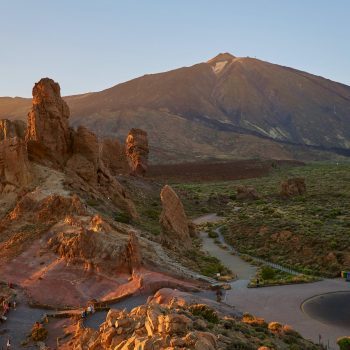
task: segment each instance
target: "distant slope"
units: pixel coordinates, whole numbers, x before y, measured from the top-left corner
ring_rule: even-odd
[[[201,158],[213,157],[226,158],[244,157],[283,158],[292,158],[305,151],[305,146],[314,146],[319,149],[342,149],[350,152],[350,87],[326,79],[293,69],[250,58],[237,58],[227,53],[219,55],[207,62],[162,73],[144,76],[96,93],[66,97],[72,113],[72,125],[85,124],[101,135],[122,137],[130,127],[139,127],[148,130],[157,160],[182,160],[194,157]],[[6,99],[0,99],[0,117],[23,117],[29,101],[25,99]]]

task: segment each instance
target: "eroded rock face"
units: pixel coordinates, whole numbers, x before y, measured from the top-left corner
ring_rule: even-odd
[[[131,174],[138,176],[144,176],[147,170],[148,164],[148,158],[149,150],[147,134],[146,132],[140,129],[133,128],[130,131],[126,139],[126,153],[129,165],[131,170]]]
[[[28,115],[28,124],[26,136],[26,140],[28,143],[29,158],[39,162],[48,164],[52,163],[56,165],[62,166],[68,157],[71,145],[71,131],[69,127],[69,120],[70,112],[67,104],[61,97],[59,84],[48,78],[43,78],[33,87],[33,95],[32,108]]]
[[[13,122],[5,119],[0,121],[0,193],[6,193],[15,191],[28,185],[32,179],[28,158],[26,145],[22,137],[23,137],[24,132],[22,123],[17,121]]]
[[[162,227],[163,231],[163,240],[165,244],[174,247],[174,241],[176,241],[178,245],[190,247],[191,245],[191,241],[188,220],[186,215],[181,201],[174,190],[168,185],[165,185],[162,190],[160,196],[162,204],[162,211],[160,217],[160,223]]]
[[[281,190],[280,192],[281,196],[288,197],[299,195],[306,193],[306,186],[305,179],[303,178],[291,178],[281,183]]]
[[[142,266],[142,258],[138,240],[134,232],[130,232],[129,238],[114,229],[99,216],[95,216],[90,221],[86,220],[73,219],[70,215],[64,223],[71,226],[71,229],[65,229],[50,239],[48,246],[56,253],[66,260],[67,262],[84,265],[87,270],[115,274],[122,272],[132,273]]]
[[[101,144],[101,158],[106,167],[109,169],[112,175],[125,174],[129,172],[129,166],[126,157],[125,149],[122,147],[117,139],[114,140],[110,139],[104,139]]]
[[[51,195],[37,201],[36,195],[29,193],[23,197],[9,215],[9,220],[16,220],[26,218],[26,220],[35,223],[50,223],[59,221],[68,215],[86,215],[87,213],[85,205],[81,201],[78,196],[74,195],[71,197],[66,197],[56,194]]]
[[[96,135],[84,127],[80,126],[75,134],[74,133],[72,150],[73,154],[67,163],[67,168],[71,169],[78,175],[87,182],[92,184],[96,184],[97,182],[99,163],[99,144]]]
[[[236,198],[241,200],[250,199],[254,200],[255,199],[259,199],[260,197],[260,196],[254,187],[250,186],[240,185],[241,186],[237,186],[236,191],[237,189],[237,194]]]

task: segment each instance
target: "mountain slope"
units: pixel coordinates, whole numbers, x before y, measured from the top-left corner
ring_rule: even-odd
[[[226,53],[217,56],[207,62],[162,73],[144,76],[96,93],[66,97],[72,112],[73,125],[83,124],[93,129],[101,135],[116,136],[124,135],[126,130],[137,125],[149,132],[151,145],[156,151],[157,158],[163,160],[173,156],[174,160],[189,157],[213,157],[226,158],[251,156],[292,158],[299,149],[287,144],[325,148],[350,149],[350,87],[326,79],[293,69],[250,58],[238,58]],[[20,99],[9,101],[0,100],[0,117],[23,117],[25,100]]]

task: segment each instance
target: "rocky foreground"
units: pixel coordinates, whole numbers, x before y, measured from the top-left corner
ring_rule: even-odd
[[[263,319],[259,319],[247,314],[240,316],[229,308],[212,302],[210,305],[188,294],[168,289],[162,289],[149,299],[147,304],[136,307],[129,312],[125,310],[109,310],[106,319],[98,331],[84,327],[82,321],[78,322],[74,335],[62,345],[62,349],[92,349],[96,350],[109,349],[117,350],[186,349],[206,350],[227,349],[257,349],[261,350],[278,349],[321,349],[321,347],[305,340],[297,333],[291,327],[274,322],[267,324]]]

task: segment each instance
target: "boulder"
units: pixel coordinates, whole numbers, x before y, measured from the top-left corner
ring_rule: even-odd
[[[28,125],[26,135],[26,139],[28,146],[29,158],[36,161],[47,165],[51,164],[62,167],[67,159],[70,152],[72,131],[69,127],[69,120],[70,112],[67,104],[61,97],[59,84],[48,78],[43,78],[33,87],[33,93],[32,108],[28,115]]]
[[[144,176],[147,170],[148,164],[148,158],[149,150],[147,133],[140,129],[134,128],[130,130],[128,135],[126,139],[126,154],[127,158],[131,171],[132,175],[140,176]]]
[[[23,125],[19,122],[13,122],[5,119],[0,121],[0,193],[12,192],[29,185],[32,178],[28,158],[26,145],[23,139]]]
[[[192,243],[191,244],[190,232],[188,224],[188,220],[186,215],[181,201],[174,190],[168,185],[165,185],[161,191],[160,197],[162,204],[162,211],[160,217],[160,223],[162,227],[162,235],[163,243],[169,246],[173,247],[175,242],[179,245],[186,247],[190,247]]]
[[[160,333],[164,333],[169,335],[180,334],[185,334],[189,331],[188,330],[192,328],[192,322],[186,315],[171,313],[173,314],[164,315],[160,315],[158,318],[158,332]]]
[[[236,198],[240,200],[250,199],[252,200],[259,199],[260,197],[255,188],[251,186],[240,185],[236,187],[237,193]]]
[[[281,188],[280,192],[281,196],[285,197],[289,197],[297,195],[301,195],[305,193],[306,193],[306,186],[305,179],[303,178],[291,178],[284,181],[281,184]]]

